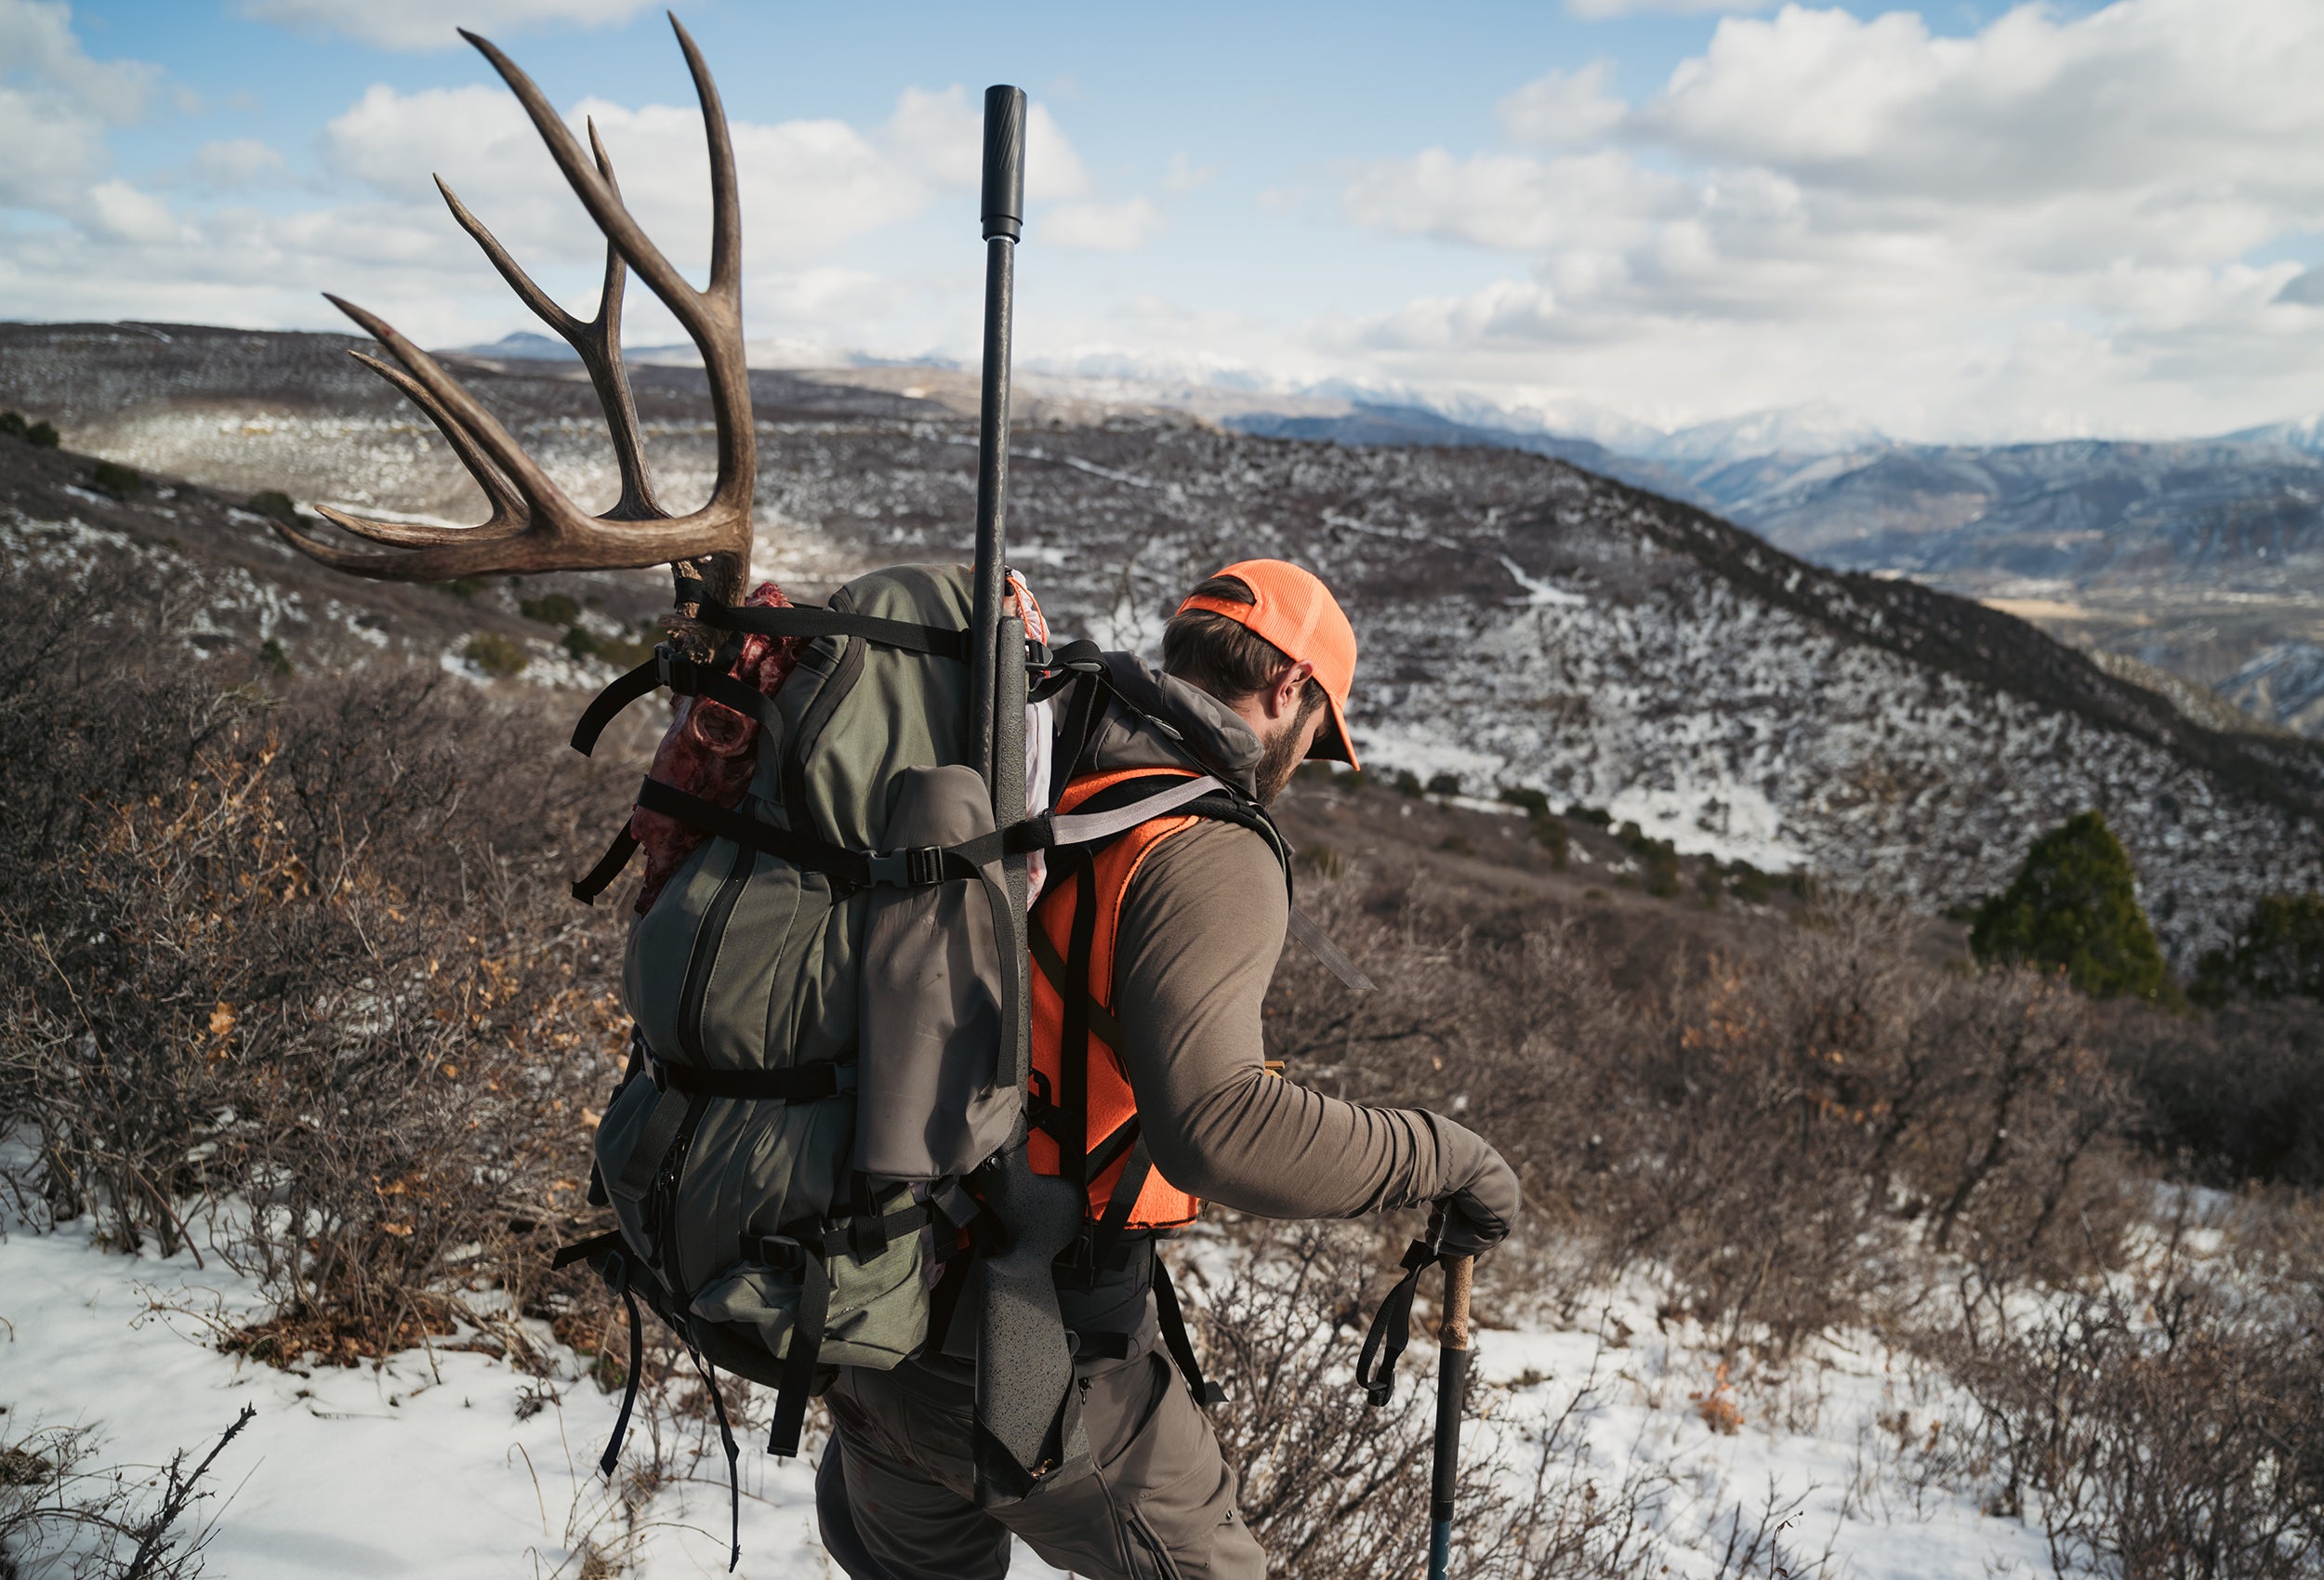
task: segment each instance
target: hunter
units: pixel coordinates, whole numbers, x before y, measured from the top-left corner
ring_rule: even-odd
[[[1058,1282],[1064,1321],[1079,1340],[1076,1367],[1090,1468],[989,1511],[974,1503],[971,1347],[946,1316],[966,1304],[940,1286],[935,1329],[946,1341],[887,1372],[847,1367],[826,1395],[835,1432],[818,1472],[818,1508],[825,1547],[854,1580],[998,1580],[1018,1536],[1047,1562],[1089,1579],[1259,1580],[1267,1560],[1236,1511],[1237,1481],[1198,1404],[1193,1362],[1154,1242],[1194,1218],[1201,1200],[1277,1219],[1343,1218],[1433,1204],[1447,1254],[1478,1254],[1503,1240],[1519,1207],[1519,1182],[1499,1153],[1472,1131],[1429,1111],[1368,1107],[1323,1096],[1267,1070],[1261,1009],[1290,919],[1281,846],[1270,828],[1175,812],[1140,824],[1081,864],[1054,871],[1034,912],[1036,1094],[1084,1091],[1087,1112],[1036,1129],[1035,1168],[1058,1173],[1064,1145],[1087,1144],[1090,1225]],[[1195,587],[1167,625],[1159,675],[1127,654],[1106,655],[1116,702],[1097,723],[1059,809],[1091,808],[1109,788],[1166,774],[1210,773],[1271,804],[1307,757],[1356,762],[1344,718],[1357,652],[1350,621],[1319,578],[1282,560],[1236,563]],[[1072,1014],[1059,990],[1076,941],[1089,960],[1088,1002]],[[1098,1044],[1077,1082],[1064,1072],[1068,1027]],[[1100,1157],[1134,1115],[1138,1145]],[[1096,899],[1083,940],[1073,937],[1087,885]]]

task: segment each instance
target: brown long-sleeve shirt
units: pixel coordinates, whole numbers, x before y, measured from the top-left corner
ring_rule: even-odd
[[[1289,906],[1281,871],[1262,836],[1235,823],[1203,823],[1164,840],[1143,864],[1126,895],[1116,942],[1116,1011],[1129,1045],[1121,1050],[1154,1165],[1171,1184],[1203,1198],[1254,1214],[1284,1218],[1342,1218],[1424,1203],[1467,1183],[1486,1153],[1482,1141],[1457,1125],[1420,1111],[1370,1107],[1327,1097],[1265,1072],[1261,1008],[1286,937]]]

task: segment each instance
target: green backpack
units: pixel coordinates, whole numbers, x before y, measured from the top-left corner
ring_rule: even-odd
[[[1013,1077],[1021,980],[1002,966],[1010,937],[1003,853],[1094,841],[1222,787],[1213,777],[1185,780],[1127,809],[1084,817],[1036,817],[998,834],[984,779],[968,762],[970,583],[964,567],[902,566],[858,577],[819,609],[703,606],[705,620],[735,634],[716,659],[690,664],[667,648],[601,694],[574,731],[586,753],[614,712],[662,685],[740,709],[761,722],[755,773],[742,803],[730,810],[648,778],[637,803],[707,832],[630,931],[622,994],[634,1021],[630,1067],[598,1126],[590,1201],[612,1209],[616,1228],[559,1252],[557,1266],[588,1259],[628,1303],[631,1355],[624,1398],[601,1468],[612,1474],[634,1403],[641,1358],[640,1299],[675,1330],[706,1377],[733,1477],[734,1444],[715,1379],[720,1367],[779,1390],[769,1452],[792,1455],[819,1367],[891,1368],[928,1340],[934,1233],[989,1244],[992,1223],[959,1180],[1011,1140],[1025,1100]],[[1057,656],[1028,643],[1044,695],[1078,681],[1068,733],[1085,733],[1103,677],[1093,645],[1079,642]],[[742,633],[813,638],[772,698],[730,678]],[[627,829],[574,893],[593,900],[636,849]]]

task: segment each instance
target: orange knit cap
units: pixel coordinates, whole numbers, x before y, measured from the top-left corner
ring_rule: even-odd
[[[1248,604],[1211,597],[1191,596],[1182,602],[1179,611],[1202,610],[1236,621],[1283,652],[1290,660],[1309,663],[1327,696],[1331,727],[1320,732],[1309,756],[1358,765],[1343,714],[1356,665],[1357,643],[1351,623],[1325,584],[1312,573],[1283,560],[1257,560],[1228,565],[1215,575],[1237,579],[1250,588],[1255,600]]]

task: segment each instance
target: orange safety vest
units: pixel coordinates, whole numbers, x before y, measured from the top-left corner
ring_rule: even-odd
[[[1047,888],[1032,913],[1033,944],[1031,1047],[1035,1113],[1049,1122],[1036,1125],[1028,1138],[1030,1165],[1037,1174],[1065,1174],[1063,1137],[1084,1137],[1089,1216],[1093,1222],[1103,1218],[1130,1155],[1137,1100],[1115,1045],[1121,1033],[1112,1012],[1115,942],[1124,897],[1145,860],[1164,840],[1203,821],[1196,815],[1167,813],[1138,825],[1098,850],[1086,866],[1053,853]],[[1095,903],[1089,946],[1087,1047],[1078,1080],[1064,1045],[1065,1001],[1061,992],[1085,881],[1094,876]],[[1123,1229],[1155,1229],[1185,1225],[1198,1215],[1200,1200],[1170,1185],[1155,1168],[1148,1173]],[[1116,783],[1166,776],[1195,777],[1191,770],[1149,767],[1094,773],[1070,782],[1056,809],[1065,814]],[[1074,1108],[1085,1117],[1076,1126]]]

